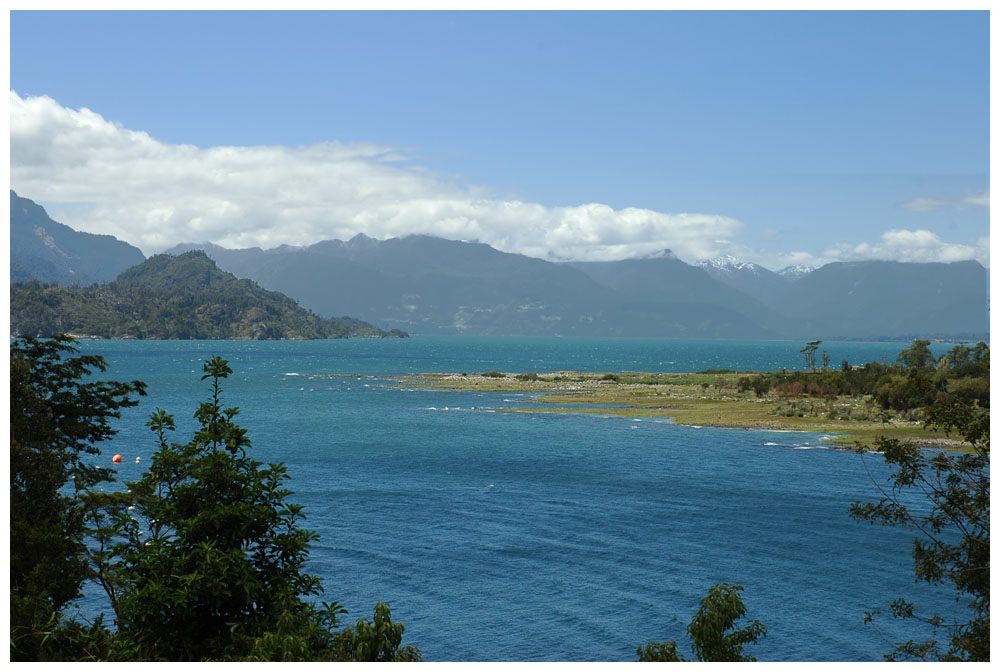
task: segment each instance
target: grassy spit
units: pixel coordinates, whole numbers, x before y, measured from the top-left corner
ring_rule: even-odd
[[[737,388],[737,378],[756,375],[748,372],[654,373],[586,373],[562,371],[544,374],[489,372],[477,374],[421,374],[405,378],[405,384],[425,389],[519,392],[536,393],[537,397],[521,406],[502,410],[519,412],[588,413],[634,417],[670,418],[678,424],[735,428],[797,430],[835,434],[834,443],[851,449],[859,443],[870,444],[878,435],[961,450],[965,443],[924,427],[920,423],[894,418],[883,422],[878,406],[868,397],[782,397],[772,392],[759,398],[752,392],[740,392]]]

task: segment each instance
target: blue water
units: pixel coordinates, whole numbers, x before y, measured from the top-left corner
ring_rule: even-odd
[[[208,395],[200,365],[214,354],[228,359],[235,373],[224,385],[225,404],[240,406],[239,424],[249,429],[256,459],[287,463],[295,500],[305,505],[306,526],[322,536],[312,553],[309,571],[324,578],[325,597],[349,608],[348,621],[368,616],[377,600],[390,601],[394,619],[407,624],[404,641],[421,647],[426,660],[526,661],[635,660],[635,648],[652,640],[676,639],[687,654],[686,625],[711,584],[741,583],[750,616],[768,626],[768,636],[752,649],[759,660],[878,660],[888,648],[862,616],[902,595],[952,616],[954,599],[913,581],[910,535],[900,530],[857,524],[846,514],[850,504],[877,494],[865,468],[884,479],[881,458],[830,449],[820,434],[685,427],[662,420],[503,412],[526,397],[512,394],[413,390],[395,377],[420,371],[689,371],[715,368],[767,370],[801,367],[801,343],[539,338],[424,337],[411,339],[292,342],[84,342],[81,349],[107,358],[111,379],[147,381],[150,393],[138,408],[124,411],[119,434],[102,452],[124,455],[118,478],[136,479],[156,447],[144,422],[156,406],[176,415],[178,442],[191,438],[194,409]],[[828,343],[832,362],[893,361],[905,343]],[[892,638],[922,637],[911,625],[882,618],[881,627]],[[104,608],[92,590],[80,605],[87,614]]]

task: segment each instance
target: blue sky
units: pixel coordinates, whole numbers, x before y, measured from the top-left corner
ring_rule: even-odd
[[[868,258],[926,261],[974,258],[988,264],[989,206],[989,25],[987,12],[15,12],[11,14],[11,188],[45,205],[54,218],[77,228],[116,235],[153,254],[177,242],[210,240],[231,246],[305,244],[362,232],[379,237],[419,232],[487,242],[502,249],[550,258],[622,258],[669,247],[687,261],[727,253],[777,269],[787,264]]]

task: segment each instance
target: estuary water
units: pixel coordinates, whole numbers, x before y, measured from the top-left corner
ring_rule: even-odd
[[[80,350],[105,357],[110,366],[106,378],[146,381],[149,395],[118,421],[119,435],[103,447],[102,460],[121,452],[118,480],[136,480],[156,449],[153,434],[143,425],[154,408],[166,409],[177,419],[176,441],[190,440],[197,404],[209,395],[201,363],[216,354],[228,360],[235,373],[223,384],[224,404],[241,408],[238,423],[249,430],[256,460],[287,463],[294,500],[306,506],[304,526],[320,533],[308,569],[323,578],[326,600],[337,600],[349,610],[344,622],[369,617],[376,600],[389,601],[394,619],[407,625],[403,642],[417,645],[432,661],[634,661],[638,645],[674,638],[689,656],[685,627],[710,586],[720,582],[742,584],[749,614],[769,627],[766,638],[751,649],[760,661],[876,661],[890,648],[863,617],[902,595],[949,618],[956,610],[953,595],[913,582],[910,533],[853,522],[846,511],[852,502],[877,497],[871,475],[884,483],[886,470],[880,457],[832,449],[821,434],[703,428],[650,419],[504,412],[504,408],[525,403],[526,396],[503,393],[421,391],[400,383],[400,376],[420,372],[677,371],[801,369],[800,342],[454,337],[383,340],[341,340],[298,342],[179,341],[86,341]],[[823,344],[833,362],[893,361],[907,343],[830,343]],[[882,616],[879,627],[893,640],[923,637],[917,626]],[[92,589],[79,605],[90,616],[105,608]]]

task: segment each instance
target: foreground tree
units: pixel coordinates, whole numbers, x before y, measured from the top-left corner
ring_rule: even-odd
[[[169,443],[167,436],[175,427],[172,416],[157,408],[147,425],[156,433],[159,447],[147,472],[124,493],[89,495],[90,512],[96,541],[93,556],[97,576],[110,597],[118,630],[108,658],[135,660],[322,660],[353,659],[349,634],[334,632],[343,609],[336,602],[317,606],[310,598],[321,593],[320,579],[305,572],[310,546],[319,536],[298,526],[303,507],[288,501],[287,472],[282,464],[265,465],[247,456],[251,443],[245,430],[234,423],[238,408],[224,408],[220,381],[232,373],[226,361],[216,357],[205,363],[203,380],[210,379],[211,395],[194,414],[201,427],[188,444]],[[394,633],[395,648],[379,648],[383,655],[398,651],[403,626],[391,622],[388,605],[375,611],[381,632]],[[406,646],[407,659],[419,659],[419,651]]]
[[[716,584],[710,588],[708,595],[701,599],[699,608],[686,629],[691,641],[691,647],[697,660],[705,662],[727,662],[756,661],[754,657],[743,653],[744,645],[756,643],[759,638],[766,636],[766,626],[756,620],[749,621],[744,627],[737,629],[736,622],[748,612],[741,596],[743,586],[726,584]],[[653,642],[637,649],[640,662],[687,662],[677,651],[677,644],[673,639],[662,642]]]
[[[11,660],[45,660],[79,656],[61,612],[79,593],[87,574],[84,513],[78,494],[84,490],[114,480],[109,472],[88,462],[87,457],[100,452],[96,444],[115,435],[109,420],[120,417],[120,409],[137,405],[137,397],[145,394],[145,385],[138,381],[127,383],[107,381],[83,382],[91,373],[107,370],[104,359],[94,355],[72,356],[79,352],[70,337],[60,336],[43,342],[29,337],[17,339],[10,345],[10,570]]]
[[[967,620],[947,619],[939,615],[921,613],[913,603],[901,598],[890,604],[892,617],[918,620],[928,625],[930,634],[927,640],[893,643],[893,650],[884,657],[889,660],[989,661],[989,641],[989,559],[989,410],[941,394],[928,411],[928,424],[949,433],[957,431],[971,446],[971,453],[955,453],[924,450],[914,444],[884,437],[876,440],[874,448],[882,453],[891,470],[887,487],[878,486],[882,496],[878,502],[856,503],[849,509],[855,520],[900,527],[917,532],[913,545],[915,579],[934,584],[952,584],[958,602],[965,602],[970,610]],[[874,623],[878,611],[866,613],[866,622]],[[943,632],[945,641],[939,640],[939,632]]]

